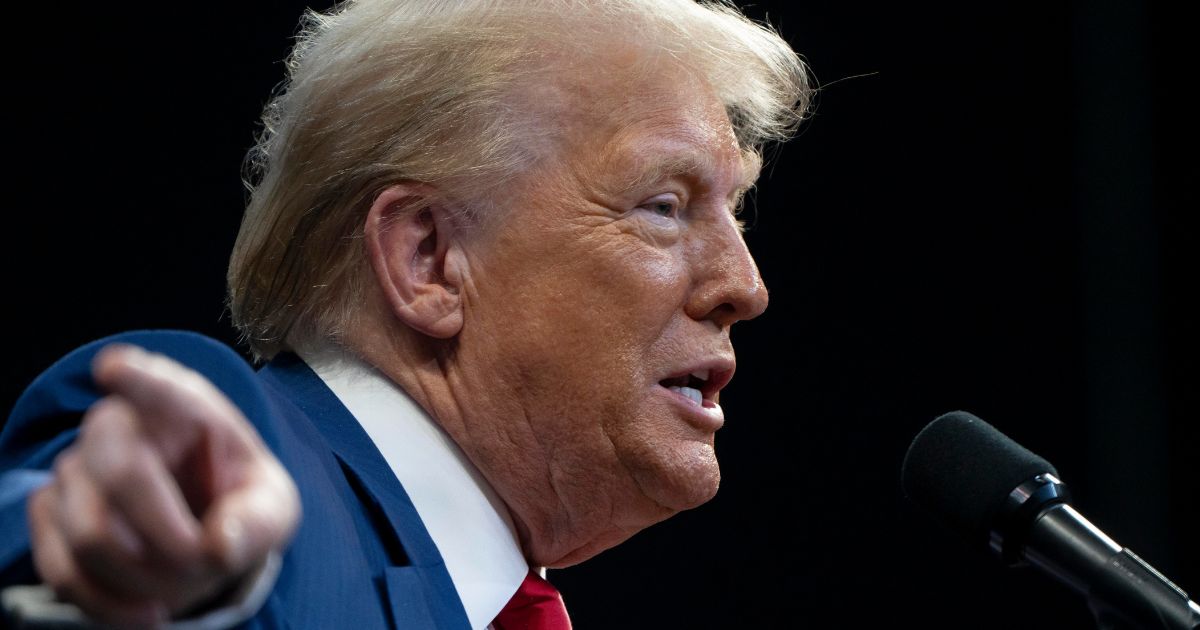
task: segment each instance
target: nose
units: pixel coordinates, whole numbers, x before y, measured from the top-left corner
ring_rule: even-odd
[[[698,320],[711,320],[723,329],[738,321],[752,319],[764,313],[768,303],[768,294],[756,264],[747,247],[734,217],[727,214],[700,238],[692,250],[692,263],[695,281],[693,291],[686,310],[689,316]]]

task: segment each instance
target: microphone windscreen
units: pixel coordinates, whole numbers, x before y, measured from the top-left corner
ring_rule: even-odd
[[[1008,496],[1015,488],[1039,474],[1048,473],[1057,476],[1057,472],[1050,463],[1021,446],[984,421],[967,412],[957,411],[941,415],[918,433],[908,450],[902,466],[901,479],[904,492],[912,501],[977,542],[986,542],[993,520]]]

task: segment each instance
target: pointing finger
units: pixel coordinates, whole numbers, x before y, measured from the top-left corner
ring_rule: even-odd
[[[204,432],[215,431],[236,437],[235,442],[247,445],[258,444],[257,438],[240,412],[220,391],[201,375],[163,355],[147,352],[135,346],[114,344],[101,351],[94,360],[93,371],[98,384],[125,399],[137,409],[143,421],[142,431],[154,439],[169,466],[174,466],[187,455],[187,451],[201,440]]]

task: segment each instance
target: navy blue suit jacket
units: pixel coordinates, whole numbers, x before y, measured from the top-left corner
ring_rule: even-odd
[[[247,627],[280,628],[432,628],[454,630],[470,628],[466,614],[439,553],[407,495],[366,433],[324,383],[297,356],[281,355],[256,373],[229,347],[194,333],[160,331],[129,333],[94,342],[71,353],[43,373],[20,397],[0,436],[0,585],[37,582],[31,564],[25,512],[26,500],[38,477],[52,466],[54,457],[74,439],[82,413],[101,396],[89,375],[91,360],[102,347],[118,340],[170,356],[206,376],[239,407],[292,476],[300,492],[304,514],[294,539],[285,553],[279,578],[269,599]]]

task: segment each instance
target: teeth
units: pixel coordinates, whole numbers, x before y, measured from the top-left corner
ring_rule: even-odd
[[[691,376],[695,377],[700,380],[707,382],[710,376],[710,370],[705,369],[691,372]]]
[[[696,388],[672,386],[668,388],[680,393],[697,405],[702,405],[703,400],[701,391]]]

